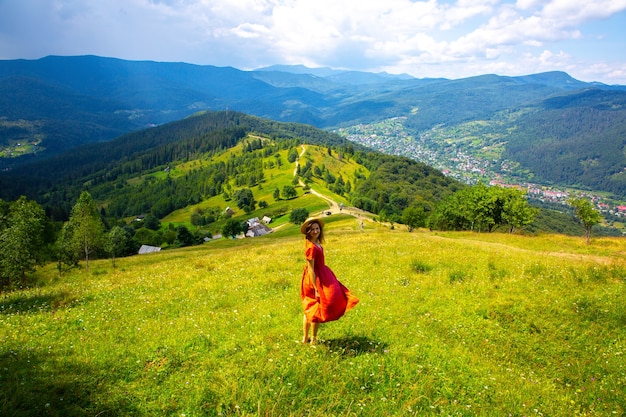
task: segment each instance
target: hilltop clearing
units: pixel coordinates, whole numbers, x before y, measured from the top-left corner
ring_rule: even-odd
[[[362,302],[341,320],[321,326],[322,343],[314,348],[299,344],[301,320],[299,288],[304,259],[302,238],[296,226],[286,225],[281,232],[256,239],[223,240],[206,245],[120,259],[115,270],[108,260],[90,262],[90,273],[78,268],[60,277],[54,264],[39,271],[37,285],[5,293],[0,305],[0,414],[50,415],[264,415],[269,416],[490,415],[603,416],[624,414],[626,315],[624,303],[626,269],[624,239],[600,238],[585,246],[584,239],[552,236],[527,237],[498,234],[399,232],[368,222],[362,231],[352,216],[331,216],[327,223],[326,261]]]

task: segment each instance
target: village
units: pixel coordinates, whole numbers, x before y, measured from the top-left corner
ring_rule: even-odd
[[[438,169],[445,175],[471,185],[480,182],[495,186],[525,189],[529,198],[544,203],[567,204],[569,197],[582,197],[589,198],[599,212],[618,217],[626,217],[626,203],[606,198],[598,193],[586,191],[566,190],[558,187],[527,182],[516,172],[516,165],[510,161],[495,158],[489,159],[469,153],[455,141],[436,136],[434,132],[427,132],[414,139],[404,127],[405,117],[397,117],[373,124],[363,124],[339,129],[335,132],[351,141],[384,153],[408,157]]]

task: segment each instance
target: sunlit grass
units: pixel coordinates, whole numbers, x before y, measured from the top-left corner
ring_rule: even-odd
[[[297,208],[307,208],[310,213],[318,213],[328,208],[329,204],[319,198],[307,195],[307,190],[297,184],[295,187],[298,198],[286,200],[280,198],[276,200],[273,195],[275,189],[282,190],[285,186],[293,184],[295,164],[288,163],[288,150],[283,150],[262,159],[265,166],[269,161],[276,162],[276,154],[280,157],[282,165],[275,164],[273,168],[265,169],[265,180],[256,186],[250,187],[257,202],[264,201],[269,204],[270,208],[262,208],[257,205],[257,209],[250,213],[246,213],[242,210],[238,210],[234,201],[225,199],[223,194],[209,198],[195,205],[191,205],[173,212],[161,220],[165,223],[172,223],[190,226],[191,214],[198,209],[217,209],[221,212],[229,206],[236,211],[234,217],[243,221],[255,217],[262,217],[268,213],[276,212],[282,208],[285,213]],[[348,178],[353,175],[358,165],[352,161],[342,160],[329,156],[324,149],[307,144],[304,156],[318,166],[327,165],[332,166],[333,172],[340,172]],[[326,184],[318,178],[314,178],[312,186],[316,191],[324,195],[330,196],[339,203],[348,204],[348,200],[344,197],[333,194],[326,188]],[[198,160],[177,167],[178,172],[186,172],[192,168],[197,168]],[[280,225],[286,223],[289,219],[289,215],[274,218],[274,225]],[[213,233],[219,233],[224,222],[218,222],[207,229]],[[241,152],[240,147],[230,149],[218,157],[223,159],[234,152]],[[232,191],[244,187],[237,187],[231,182]]]
[[[376,416],[384,415],[591,416],[623,415],[626,411],[624,349],[626,326],[624,240],[595,238],[589,246],[568,237],[391,231],[367,221],[362,231],[358,220],[345,216],[327,218],[326,262],[362,302],[339,321],[322,325],[319,336],[325,341],[316,348],[300,345],[301,315],[299,288],[303,262],[303,241],[295,226],[287,226],[273,236],[242,240],[222,240],[206,245],[117,260],[117,270],[106,260],[90,263],[90,274],[81,269],[59,277],[52,264],[40,272],[40,286],[2,295],[0,306],[0,415],[117,415]]]

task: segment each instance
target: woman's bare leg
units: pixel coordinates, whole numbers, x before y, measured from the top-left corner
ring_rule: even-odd
[[[319,325],[321,323],[314,322],[312,323],[307,320],[306,316],[303,316],[303,336],[302,343],[307,343],[316,344],[317,340],[317,336]],[[311,338],[309,338],[309,332],[311,332]]]
[[[302,343],[309,343],[310,339],[309,338],[309,331],[311,327],[311,324],[307,319],[305,315],[303,317],[303,336]]]
[[[319,323],[314,323],[316,322],[312,323],[311,324],[311,344],[314,345],[317,343],[317,334],[319,326]]]

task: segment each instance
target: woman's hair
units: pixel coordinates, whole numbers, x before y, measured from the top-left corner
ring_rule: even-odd
[[[320,233],[318,237],[318,242],[320,243],[324,243],[324,236],[323,227],[321,223],[315,220],[312,220],[307,226],[305,230],[305,239],[309,239],[309,236],[311,228],[313,224],[317,224],[318,225],[320,229]]]

